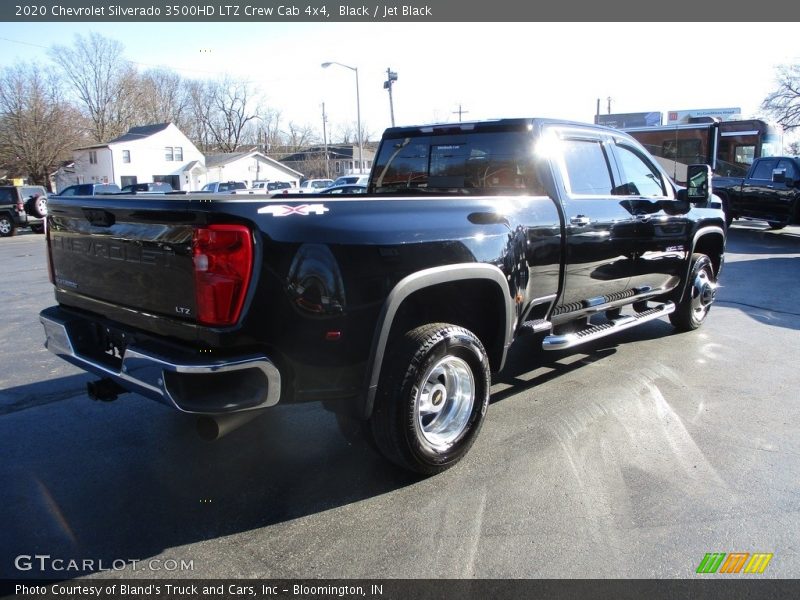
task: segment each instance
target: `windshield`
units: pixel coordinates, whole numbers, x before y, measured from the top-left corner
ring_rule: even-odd
[[[532,140],[528,132],[512,131],[505,132],[471,133],[450,135],[432,134],[384,140],[373,168],[375,192],[380,193],[411,189],[425,191],[489,194],[507,194],[511,193],[545,195],[534,168],[532,146]]]

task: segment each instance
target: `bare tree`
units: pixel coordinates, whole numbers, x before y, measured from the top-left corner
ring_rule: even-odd
[[[306,178],[323,178],[327,177],[327,163],[325,159],[324,152],[320,152],[313,155],[309,155],[306,160],[298,162],[293,168],[303,173]]]
[[[288,152],[296,152],[309,145],[318,142],[319,138],[312,126],[308,125],[300,125],[293,122],[290,122],[284,136],[284,145]]]
[[[59,162],[71,157],[71,149],[80,143],[80,117],[72,106],[64,100],[59,80],[54,73],[46,71],[34,64],[21,64],[3,70],[0,74],[0,161],[14,165],[25,173],[36,184],[47,185],[49,174],[55,170]]]
[[[800,127],[800,64],[784,65],[777,69],[778,74],[777,79],[778,87],[763,100],[761,108],[772,117],[787,131]]]
[[[279,146],[281,142],[279,126],[282,116],[281,111],[273,109],[268,109],[263,111],[261,118],[261,123],[259,129],[259,143],[263,151],[267,153],[272,152],[273,148]]]
[[[121,43],[93,32],[86,37],[77,34],[73,47],[55,46],[50,49],[50,56],[61,68],[74,89],[91,123],[90,135],[95,142],[104,142],[123,133],[136,124],[135,117],[139,90],[136,69],[123,57],[123,47]]]
[[[337,143],[356,145],[358,142],[358,134],[357,136],[358,127],[356,122],[349,123],[341,123],[336,126],[336,136],[341,141]],[[362,122],[361,132],[362,145],[368,142],[371,135],[367,124]]]
[[[211,82],[193,82],[190,86],[190,95],[194,126],[190,136],[202,151],[234,152],[243,144],[257,141],[258,128],[257,124],[260,119],[260,107],[253,97],[255,93],[249,83],[227,77],[219,81]]]
[[[137,97],[136,115],[138,124],[173,123],[183,131],[190,131],[192,118],[191,111],[192,102],[190,84],[175,72],[165,69],[153,69],[145,72],[139,76],[138,86],[141,91]]]
[[[357,133],[356,135],[357,126],[352,123],[344,123],[336,126],[335,130],[336,132],[336,136],[341,144],[349,145],[357,143]]]

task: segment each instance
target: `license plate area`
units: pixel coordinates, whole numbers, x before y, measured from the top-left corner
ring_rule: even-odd
[[[89,327],[88,335],[82,349],[84,354],[104,364],[117,370],[121,369],[123,357],[126,349],[132,342],[131,336],[119,330],[96,323],[92,323]]]

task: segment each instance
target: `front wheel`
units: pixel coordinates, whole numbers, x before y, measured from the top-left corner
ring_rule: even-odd
[[[692,255],[692,260],[687,287],[681,300],[673,313],[669,315],[670,320],[674,327],[682,331],[689,331],[699,328],[706,318],[711,306],[715,299],[718,286],[710,258],[704,254],[697,253]]]
[[[454,465],[465,455],[475,440],[488,407],[490,384],[490,369],[487,355],[480,341],[472,332],[455,325],[438,323],[421,326],[408,332],[391,348],[386,360],[370,422],[375,443],[383,455],[399,466],[426,475],[436,474]]]

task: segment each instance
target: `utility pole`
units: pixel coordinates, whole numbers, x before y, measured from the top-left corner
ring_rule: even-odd
[[[607,111],[610,116],[611,113],[611,104],[612,98],[609,96],[607,99]]]
[[[383,84],[384,89],[388,90],[390,110],[391,124],[393,128],[395,125],[395,120],[393,106],[392,85],[396,82],[398,77],[396,72],[391,71],[391,68],[387,68],[387,80]]]
[[[453,114],[458,114],[459,119],[458,119],[460,123],[462,120],[462,115],[467,113],[470,111],[464,110],[463,111],[462,106],[459,102],[458,110],[456,111],[452,111]]]
[[[325,162],[325,172],[326,178],[330,178],[329,161],[329,157],[327,141],[326,126],[327,118],[325,110],[325,104],[323,101],[322,106],[322,123],[324,148]]]

